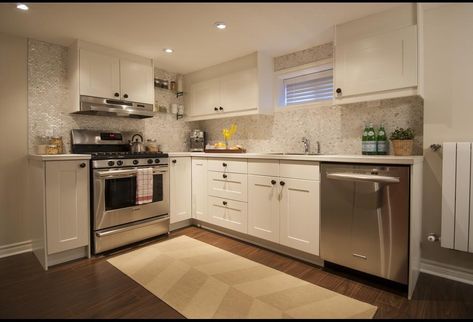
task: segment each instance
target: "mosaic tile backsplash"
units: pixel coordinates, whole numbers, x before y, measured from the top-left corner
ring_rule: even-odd
[[[188,151],[188,133],[196,127],[207,131],[210,144],[223,140],[221,129],[235,123],[239,128],[230,143],[243,145],[249,152],[303,152],[302,136],[308,137],[311,143],[311,151],[315,152],[315,142],[319,140],[322,154],[361,154],[361,134],[365,123],[372,122],[376,126],[383,122],[388,134],[397,126],[413,128],[416,134],[414,150],[414,154],[422,154],[423,116],[423,100],[417,96],[351,104],[341,106],[309,107],[302,109],[290,109],[278,111],[271,115],[259,115],[194,122],[187,122],[176,120],[175,115],[168,113],[159,113],[153,118],[141,120],[113,117],[74,115],[63,112],[61,108],[64,104],[68,104],[67,73],[67,48],[57,45],[35,40],[29,40],[28,49],[28,106],[29,128],[29,150],[33,153],[39,136],[51,133],[62,136],[65,142],[66,151],[70,152],[70,130],[74,128],[97,129],[116,131],[139,131],[144,133],[145,139],[156,138],[163,151]],[[333,44],[329,43],[275,58],[274,63],[275,70],[288,68],[331,57],[333,53]],[[155,88],[155,107],[164,106],[169,109],[173,103],[183,104],[182,97],[177,98],[171,91]],[[177,74],[158,69],[155,69],[155,78],[176,80]]]
[[[188,150],[187,140],[190,129],[190,124],[176,119],[175,115],[168,113],[159,113],[153,118],[140,120],[127,118],[83,115],[76,115],[65,113],[60,107],[68,103],[67,72],[67,47],[30,39],[28,43],[28,101],[29,135],[29,151],[34,154],[34,148],[38,141],[38,136],[50,134],[63,136],[66,151],[70,153],[70,130],[76,128],[112,130],[110,131],[138,131],[143,132],[145,139],[156,139],[162,150],[167,151],[184,151]],[[169,109],[172,103],[182,104],[182,97],[176,98],[174,94],[169,91],[161,89],[155,89],[156,101],[156,106],[165,106]],[[178,75],[161,70],[155,69],[155,77],[175,81]]]

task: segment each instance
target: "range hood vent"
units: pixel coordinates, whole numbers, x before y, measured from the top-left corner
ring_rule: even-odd
[[[75,112],[72,114],[98,115],[99,116],[110,116],[134,118],[140,119],[153,117],[155,114],[152,104],[141,103],[126,101],[86,96],[80,96],[80,111]]]

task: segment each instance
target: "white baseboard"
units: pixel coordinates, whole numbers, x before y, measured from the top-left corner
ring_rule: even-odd
[[[473,270],[466,269],[456,266],[446,264],[430,260],[425,259],[421,259],[420,271],[424,273],[441,277],[452,280],[457,281],[468,284],[473,285]]]
[[[0,246],[0,258],[6,257],[10,256],[27,252],[31,252],[33,248],[32,245],[32,240],[29,240],[21,242]]]

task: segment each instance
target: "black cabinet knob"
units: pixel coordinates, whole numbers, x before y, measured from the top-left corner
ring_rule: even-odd
[[[119,93],[117,92],[115,92],[114,95],[115,97],[119,97]]]
[[[214,111],[218,111],[218,108],[216,107],[214,107]]]
[[[85,168],[86,166],[86,164],[85,163],[81,163],[80,166],[81,168]]]
[[[280,185],[283,186],[285,185],[285,182],[284,181],[280,181]]]
[[[276,180],[271,180],[271,184],[274,185],[276,184]]]
[[[223,107],[220,106],[219,109],[221,111],[223,111]]]
[[[227,167],[227,164],[226,163],[222,163],[223,167]]]
[[[227,175],[225,174],[223,174],[223,178],[227,178]]]
[[[342,92],[341,88],[337,88],[336,91],[337,94],[340,94]]]
[[[124,98],[128,98],[128,94],[124,94],[123,96]]]
[[[175,163],[173,164],[177,163],[177,160],[173,159],[175,160],[172,160],[172,163]]]
[[[226,207],[227,203],[226,201],[225,201],[223,201],[223,205],[225,205]]]
[[[133,160],[133,164],[136,165],[140,162],[137,160]]]

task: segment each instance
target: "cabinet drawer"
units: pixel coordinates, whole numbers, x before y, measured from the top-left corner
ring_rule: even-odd
[[[319,162],[303,161],[280,161],[279,176],[281,177],[298,179],[311,180],[316,180],[316,181],[320,180]]]
[[[208,170],[214,171],[218,171],[238,173],[247,173],[247,160],[231,160],[220,158],[215,158],[217,159],[212,158],[210,159],[209,157],[208,162]]]
[[[249,160],[248,163],[248,174],[260,175],[269,176],[279,176],[279,160]]]
[[[234,230],[243,233],[247,233],[247,203],[230,200],[222,198],[213,197],[209,196],[208,201],[208,210],[210,217],[210,221],[211,223],[225,228]]]
[[[247,201],[247,174],[228,173],[211,171],[208,171],[207,181],[208,191],[208,195],[217,197],[226,198],[239,201]]]

